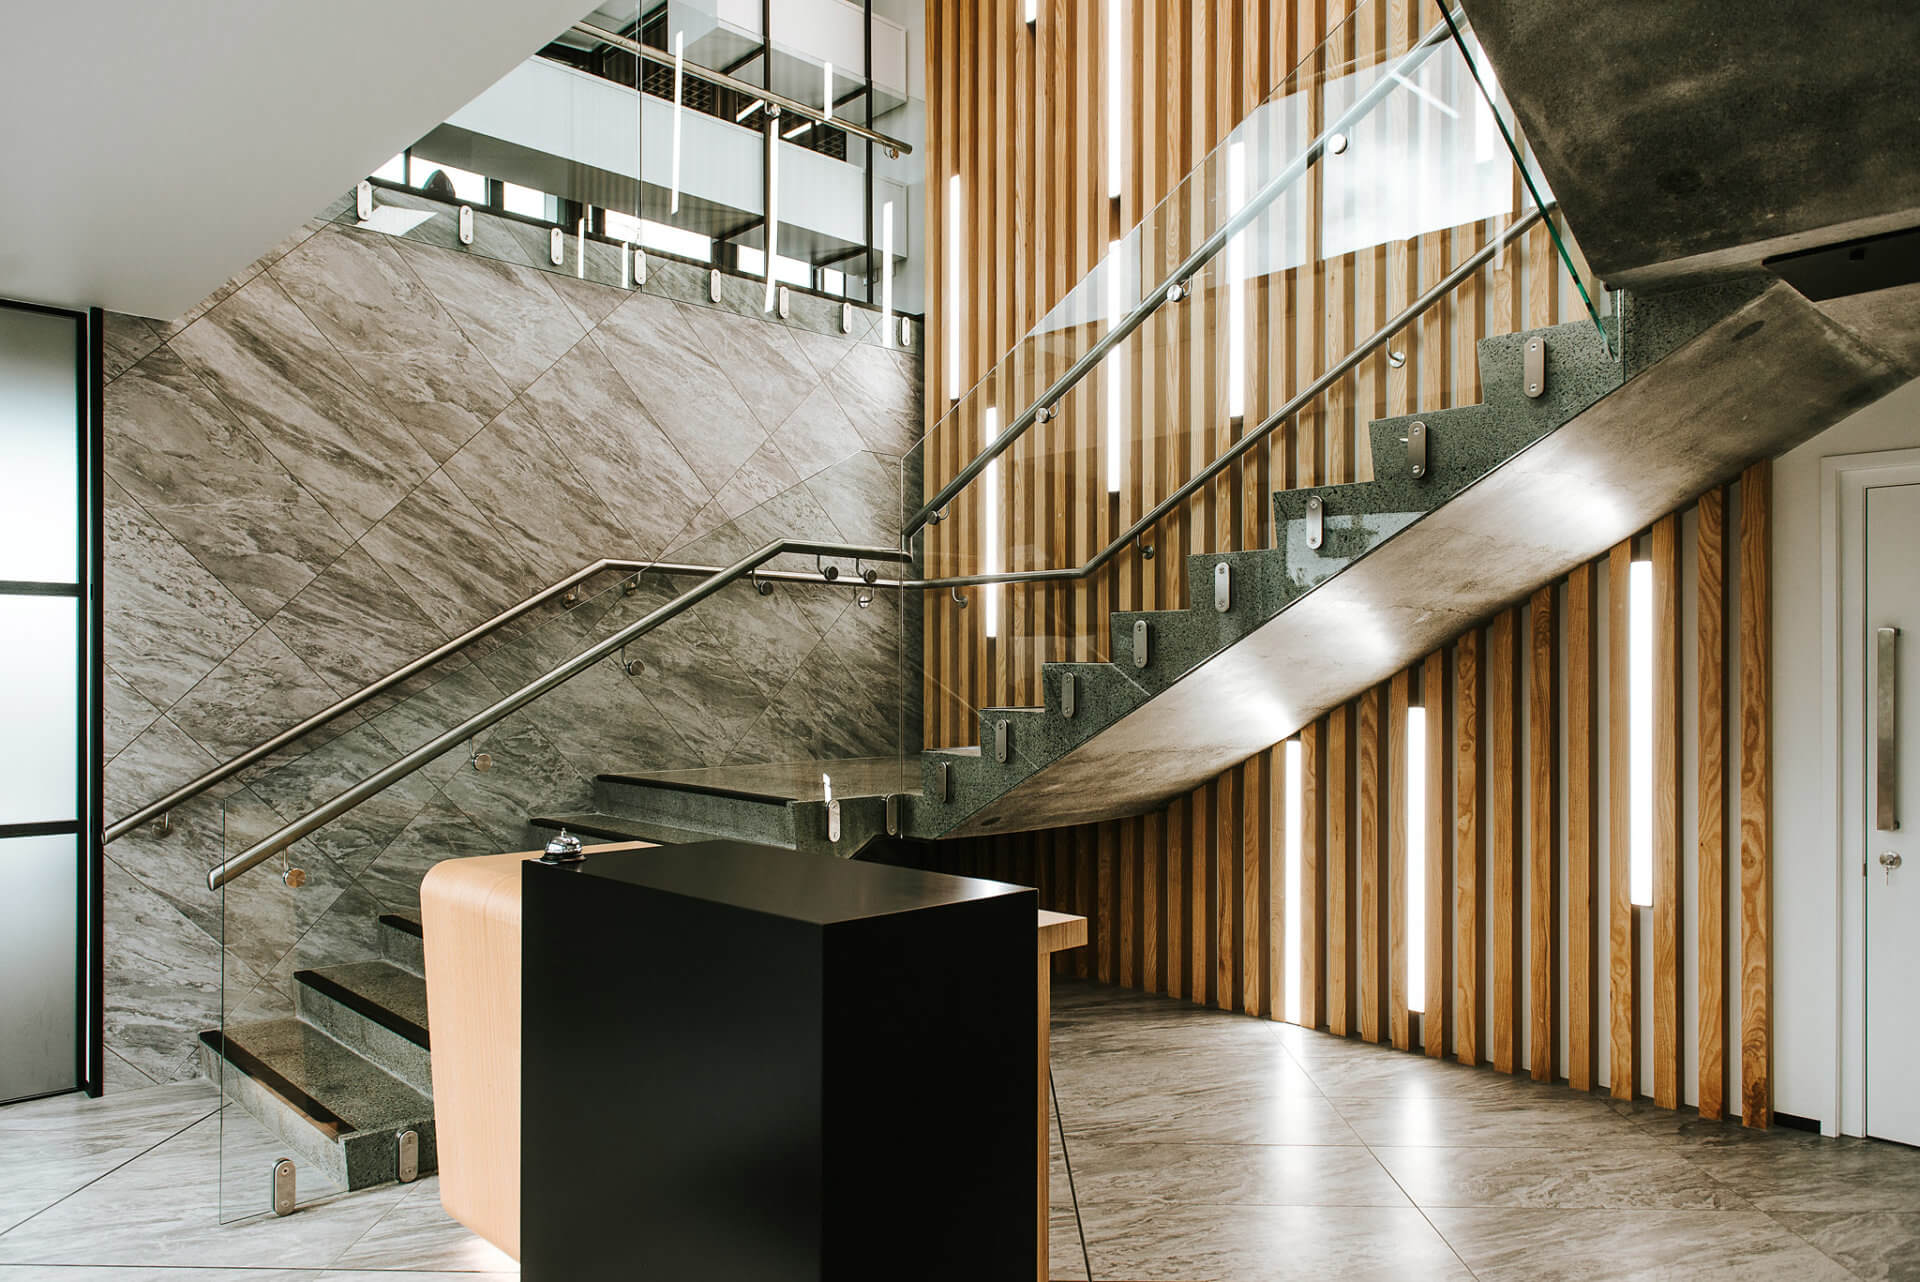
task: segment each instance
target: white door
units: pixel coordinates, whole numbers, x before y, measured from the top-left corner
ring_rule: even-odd
[[[1871,488],[1867,493],[1867,767],[1867,1073],[1866,1128],[1869,1135],[1920,1146],[1920,1030],[1920,874],[1920,484]]]

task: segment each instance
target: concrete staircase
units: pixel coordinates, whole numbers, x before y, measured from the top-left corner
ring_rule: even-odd
[[[411,1130],[418,1138],[418,1175],[437,1170],[422,934],[418,920],[386,913],[378,919],[382,958],[295,972],[295,1017],[235,1024],[200,1034],[202,1063],[206,1073],[289,1148],[301,1166],[317,1170],[334,1184],[350,1191],[398,1179],[400,1137]]]

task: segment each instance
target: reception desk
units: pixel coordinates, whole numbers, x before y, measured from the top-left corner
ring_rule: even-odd
[[[609,1151],[579,1119],[598,1115],[611,1127],[635,1100],[617,1087],[697,1096],[704,1084],[683,1055],[659,1055],[649,1036],[705,1037],[721,1048],[744,1031],[786,1033],[725,1052],[729,1069],[768,1056],[751,1097],[765,1106],[755,1117],[728,1118],[704,1163],[665,1125],[661,1144],[678,1155],[666,1162],[642,1149],[629,1152],[629,1190],[644,1190],[662,1174],[704,1178],[723,1199],[760,1196],[738,1168],[757,1162],[810,1162],[803,1093],[781,1101],[762,1098],[791,1074],[773,1060],[825,1009],[853,1019],[824,1034],[823,1079],[840,1089],[818,1120],[825,1135],[844,1134],[849,1153],[873,1139],[876,1117],[891,1119],[886,1160],[867,1154],[824,1179],[832,1204],[804,1209],[774,1235],[790,1247],[820,1233],[844,1244],[852,1222],[832,1219],[847,1207],[881,1206],[910,1190],[936,1194],[943,1181],[918,1148],[946,1143],[967,1158],[965,1137],[978,1128],[984,1146],[994,1118],[1005,1121],[1009,1071],[995,1072],[991,1083],[915,1082],[928,1072],[890,1076],[888,1047],[939,1046],[942,1030],[926,1003],[973,1000],[997,983],[1002,1017],[1033,1002],[1032,1035],[1013,1043],[1034,1058],[1014,1083],[1026,1121],[1010,1149],[1026,1177],[996,1159],[993,1174],[1032,1190],[1032,1278],[1047,1278],[1048,1160],[1047,1040],[1049,955],[1086,942],[1085,919],[1034,912],[1029,891],[870,865],[821,868],[841,889],[793,910],[787,902],[735,903],[725,876],[703,881],[688,847],[660,847],[660,859],[598,857],[648,849],[641,843],[592,847],[586,866],[534,869],[545,915],[563,909],[569,919],[609,912],[586,939],[565,940],[538,924],[528,939],[522,864],[538,855],[524,853],[445,861],[422,885],[442,1202],[450,1215],[518,1259],[532,1245],[528,1276],[533,1282],[539,1254],[576,1245],[563,1236],[522,1240],[522,1168],[554,1172],[526,1202],[529,1218],[543,1223],[570,1209],[599,1222],[626,1196],[586,1169],[555,1162]],[[979,958],[946,980],[926,969],[939,946],[964,957],[997,900],[1003,910],[1018,902],[1036,933],[1020,972],[1038,979],[1031,997],[1006,998],[1004,970]],[[802,983],[783,968],[753,972],[755,916],[766,911],[829,939],[852,964]],[[685,955],[701,946],[696,936],[663,937],[701,921],[746,968],[723,966],[719,951],[690,969]],[[759,871],[790,875],[806,856],[742,847],[739,883],[751,889],[753,859],[779,859]],[[890,911],[883,892],[923,913],[926,930],[887,933]],[[530,1019],[522,999],[522,953],[526,947],[540,969],[538,1018]],[[645,937],[670,950],[646,965],[644,941],[620,931],[650,913],[655,918]],[[694,1021],[693,1031],[648,1026],[655,1021],[682,1022],[711,1007],[722,1017]],[[541,1119],[533,1151],[523,1152],[520,1118]],[[678,969],[670,991],[650,990],[649,971]],[[649,1206],[683,1196],[683,1188],[653,1184]],[[522,1057],[522,1026],[541,1030],[536,1054]],[[522,1100],[523,1066],[541,1083],[538,1100]],[[668,914],[662,893],[688,897],[692,912]],[[942,901],[987,906],[941,918]],[[636,1073],[595,1059],[602,1053],[642,1065]],[[679,1219],[654,1226],[663,1249]],[[564,1033],[577,1025],[590,1033],[587,1042],[568,1041]],[[972,1198],[971,1182],[948,1188],[952,1198]],[[993,1216],[1026,1230],[1027,1215]],[[895,1272],[922,1273],[910,1259],[899,1259]],[[956,1016],[986,1028],[979,1009]],[[584,1222],[566,1231],[597,1232],[608,1226]],[[594,1067],[569,1076],[563,1066],[584,1061]],[[632,1216],[615,1231],[641,1232]],[[745,991],[786,987],[785,995]],[[662,1076],[649,1081],[650,1057]],[[785,1142],[768,1143],[780,1126]],[[918,1135],[915,1116],[930,1123]]]

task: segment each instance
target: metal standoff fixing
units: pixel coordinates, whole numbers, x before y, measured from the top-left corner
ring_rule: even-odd
[[[629,660],[626,656],[626,649],[623,645],[619,653],[619,666],[625,674],[630,677],[639,675],[644,669],[644,662],[638,659]]]
[[[961,608],[964,609],[969,607],[969,600],[961,591],[958,587],[953,587],[951,591],[952,600]]]
[[[770,596],[774,590],[773,583],[760,579],[759,574],[755,571],[749,573],[749,580],[755,592],[762,597]]]
[[[468,745],[470,766],[477,772],[483,773],[489,771],[493,763],[491,753],[475,751],[473,743],[469,741]]]
[[[290,1215],[296,1208],[296,1170],[294,1162],[290,1159],[282,1158],[273,1163],[270,1174],[270,1192],[272,1213],[276,1216]]]
[[[287,850],[282,850],[283,864],[282,882],[290,888],[297,889],[305,885],[309,877],[305,870],[292,865]]]
[[[1036,422],[1043,424],[1050,422],[1055,418],[1057,411],[1054,405],[1049,404],[1040,407],[1036,413]]]
[[[1341,155],[1348,149],[1349,143],[1348,135],[1341,132],[1335,132],[1329,136],[1326,145],[1327,153],[1333,155]]]
[[[1416,420],[1410,425],[1409,434],[1406,439],[1408,464],[1412,478],[1423,479],[1428,471],[1428,435],[1427,426],[1424,421]]]
[[[458,209],[457,232],[459,243],[463,245],[471,245],[474,241],[474,212],[471,206],[462,204]]]
[[[1153,559],[1156,552],[1156,546],[1146,542],[1143,534],[1135,537],[1134,544],[1136,552],[1144,559]]]
[[[1523,349],[1523,378],[1525,394],[1528,398],[1539,398],[1545,394],[1546,352],[1544,339],[1537,334],[1526,339]]]
[[[816,554],[816,568],[824,581],[829,583],[837,581],[840,572],[837,566],[824,563],[824,558]]]
[[[1309,549],[1317,550],[1321,548],[1324,542],[1325,503],[1321,496],[1316,495],[1308,498],[1306,514],[1306,542]]]
[[[855,602],[858,607],[864,609],[869,607],[875,599],[876,595],[872,586],[857,590]]]

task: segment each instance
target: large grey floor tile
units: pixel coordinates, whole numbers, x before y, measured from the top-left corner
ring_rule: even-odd
[[[1772,1217],[1861,1278],[1884,1282],[1920,1282],[1920,1212],[1863,1211],[1859,1212],[1778,1212]]]
[[[1690,1147],[1683,1150],[1686,1159],[1712,1178],[1750,1199],[1759,1208],[1766,1211],[1855,1212],[1874,1210],[1920,1213],[1920,1150],[1875,1140],[1829,1139],[1796,1133],[1766,1142]]]
[[[1413,1204],[1371,1152],[1358,1146],[1142,1142],[1097,1142],[1084,1139],[1070,1147],[1076,1188],[1083,1204],[1167,1202],[1233,1207],[1259,1205],[1290,1205],[1408,1207]]]
[[[1068,1089],[1069,1075],[1055,1069],[1060,1091],[1060,1112],[1070,1142],[1080,1136],[1100,1142],[1157,1141],[1195,1143],[1314,1144],[1358,1145],[1361,1139],[1330,1103],[1316,1096],[1271,1093],[1244,1086],[1207,1086],[1191,1090],[1144,1089],[1135,1094],[1081,1098]]]
[[[1564,1092],[1549,1094],[1543,1091],[1505,1098],[1428,1096],[1333,1098],[1332,1104],[1365,1144],[1382,1146],[1521,1147],[1525,1146],[1659,1148],[1659,1143],[1610,1110],[1601,1101]]]
[[[76,1094],[0,1107],[0,1234],[205,1118],[217,1109],[218,1095],[208,1082],[196,1081],[108,1095],[96,1100]]]
[[[1618,1282],[1662,1279],[1696,1282],[1749,1282],[1754,1279],[1791,1279],[1795,1282],[1848,1282],[1849,1272],[1765,1215],[1754,1212],[1648,1210],[1480,1209],[1430,1208],[1425,1213],[1482,1282]]]
[[[1441,1237],[1416,1209],[1329,1207],[1238,1206],[1224,1216],[1217,1207],[1156,1204],[1106,1204],[1087,1210],[1087,1234],[1096,1278],[1195,1280],[1214,1282],[1277,1282],[1296,1279],[1338,1279],[1342,1282],[1440,1282],[1473,1277]]]
[[[1462,1207],[1655,1208],[1717,1210],[1753,1210],[1752,1204],[1676,1155],[1638,1147],[1565,1149],[1534,1146],[1517,1148],[1428,1146],[1424,1147],[1377,1147],[1371,1150],[1409,1196],[1421,1206]]]
[[[464,1274],[479,1272],[517,1273],[516,1261],[448,1216],[441,1205],[437,1178],[429,1177],[410,1187],[401,1201],[334,1261],[337,1268],[376,1270],[396,1268],[455,1271]]]
[[[314,1202],[286,1219],[259,1214],[233,1223],[219,1223],[222,1125],[218,1117],[204,1120],[0,1236],[0,1264],[105,1265],[129,1269],[167,1266],[285,1269],[327,1267],[398,1201],[405,1191],[397,1186]],[[228,1109],[225,1146],[231,1163],[244,1164],[253,1177],[232,1188],[265,1192],[272,1151],[267,1144],[239,1144],[234,1133],[255,1125],[236,1109]]]

